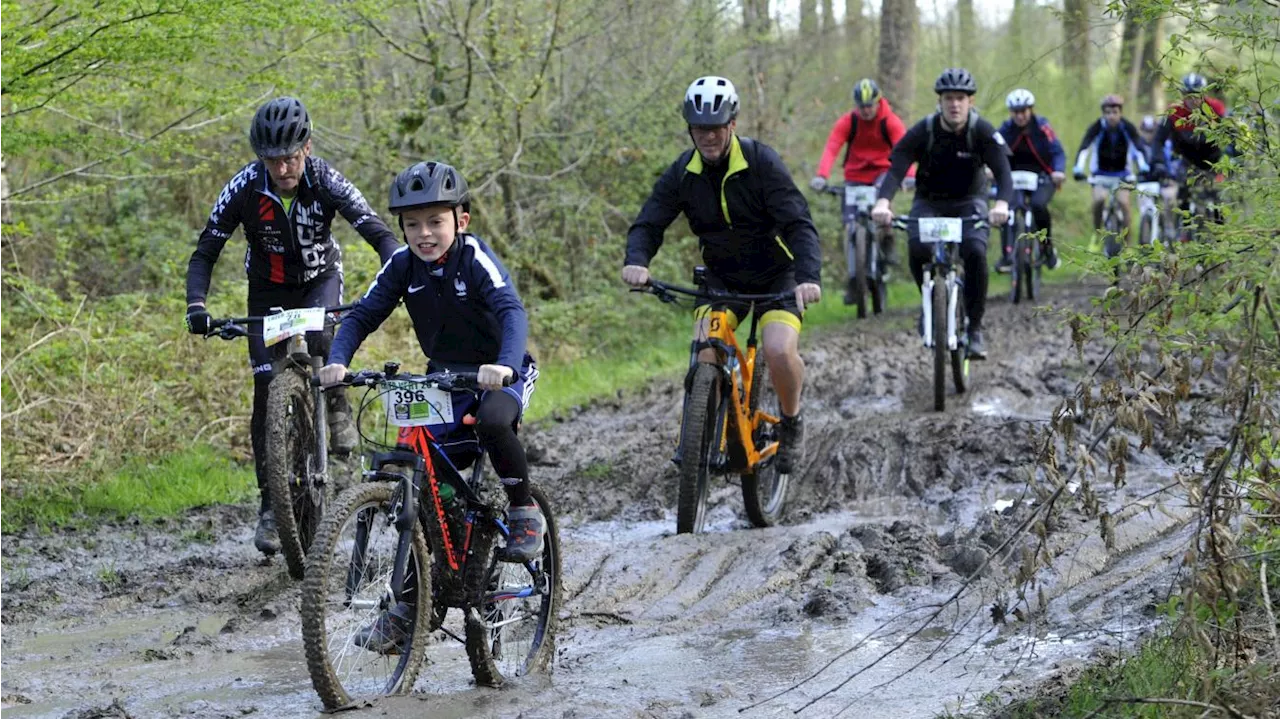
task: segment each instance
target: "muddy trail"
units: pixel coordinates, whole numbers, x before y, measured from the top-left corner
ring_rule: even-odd
[[[1096,484],[1099,500],[1116,512],[1115,547],[1109,551],[1074,510],[1064,513],[1046,551],[1054,562],[1039,575],[1048,606],[1028,622],[992,623],[992,605],[1012,607],[1017,559],[993,564],[958,600],[938,609],[1027,515],[1034,498],[1024,486],[1034,458],[1032,434],[1102,355],[1097,349],[1078,358],[1060,316],[993,298],[986,321],[990,361],[973,364],[972,390],[933,413],[928,357],[913,335],[914,313],[904,309],[870,321],[805,334],[807,461],[792,485],[786,526],[749,530],[736,481],[713,484],[707,534],[674,536],[675,483],[670,462],[680,407],[678,377],[526,429],[536,480],[547,488],[561,518],[565,593],[553,672],[494,690],[474,687],[461,645],[436,643],[412,696],[363,703],[353,716],[691,717],[784,716],[814,700],[802,716],[926,717],[973,706],[986,694],[1011,695],[1102,651],[1130,645],[1155,623],[1154,608],[1175,581],[1192,514],[1180,498],[1152,493],[1196,457],[1197,437],[1130,454],[1127,485]],[[252,507],[222,507],[193,511],[181,519],[70,532],[3,537],[3,704],[5,717],[314,717],[322,708],[307,675],[300,638],[299,591],[279,560],[265,561],[251,548]],[[1050,287],[1048,303],[1082,308],[1099,287]],[[819,677],[770,702],[756,705],[833,662]],[[1209,433],[1216,420],[1207,406],[1195,427]]]

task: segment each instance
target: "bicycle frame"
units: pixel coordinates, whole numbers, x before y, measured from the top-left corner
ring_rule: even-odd
[[[1163,199],[1160,182],[1144,182],[1137,185],[1137,189],[1140,221],[1149,219],[1151,231],[1149,241],[1153,244],[1163,244],[1166,239],[1163,235]]]
[[[753,306],[751,313],[751,323],[745,354],[739,348],[730,313],[723,309],[712,309],[708,315],[707,339],[695,339],[691,344],[690,372],[697,366],[699,353],[707,348],[715,350],[726,388],[718,405],[715,432],[719,439],[710,463],[718,471],[744,472],[776,453],[777,443],[772,444],[761,450],[756,449],[751,435],[761,422],[779,423],[780,419],[757,409],[753,412],[748,405],[754,379],[754,368],[758,350],[757,333],[759,320]],[[682,458],[684,448],[680,447],[677,455]]]

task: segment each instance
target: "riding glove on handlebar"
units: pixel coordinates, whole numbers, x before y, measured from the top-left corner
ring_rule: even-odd
[[[185,324],[189,333],[197,335],[207,335],[210,327],[210,315],[202,305],[193,305],[188,307],[185,319]]]

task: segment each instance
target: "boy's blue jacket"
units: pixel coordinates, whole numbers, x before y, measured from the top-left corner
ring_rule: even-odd
[[[1038,115],[1032,115],[1033,122],[1022,128],[1018,127],[1012,119],[1008,119],[999,127],[999,131],[1004,138],[1012,154],[1010,161],[1012,169],[1048,173],[1065,171],[1065,151],[1047,119]]]
[[[410,316],[422,350],[433,364],[452,365],[498,364],[510,367],[518,374],[525,361],[528,327],[526,312],[506,269],[480,237],[461,233],[441,263],[428,264],[413,254],[407,246],[400,247],[384,265],[366,293],[343,319],[329,353],[329,362],[349,366],[352,356],[365,338],[382,324],[402,299]]]

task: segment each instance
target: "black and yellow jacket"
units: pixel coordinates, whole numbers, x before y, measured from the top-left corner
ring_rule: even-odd
[[[820,283],[821,252],[818,236],[803,195],[799,191],[775,150],[761,142],[733,136],[728,161],[718,167],[706,166],[695,148],[688,149],[662,174],[628,234],[625,265],[647,266],[662,244],[664,231],[682,211],[699,240],[702,257],[709,271],[724,281],[745,288],[767,285],[782,273],[794,268],[796,283]]]

